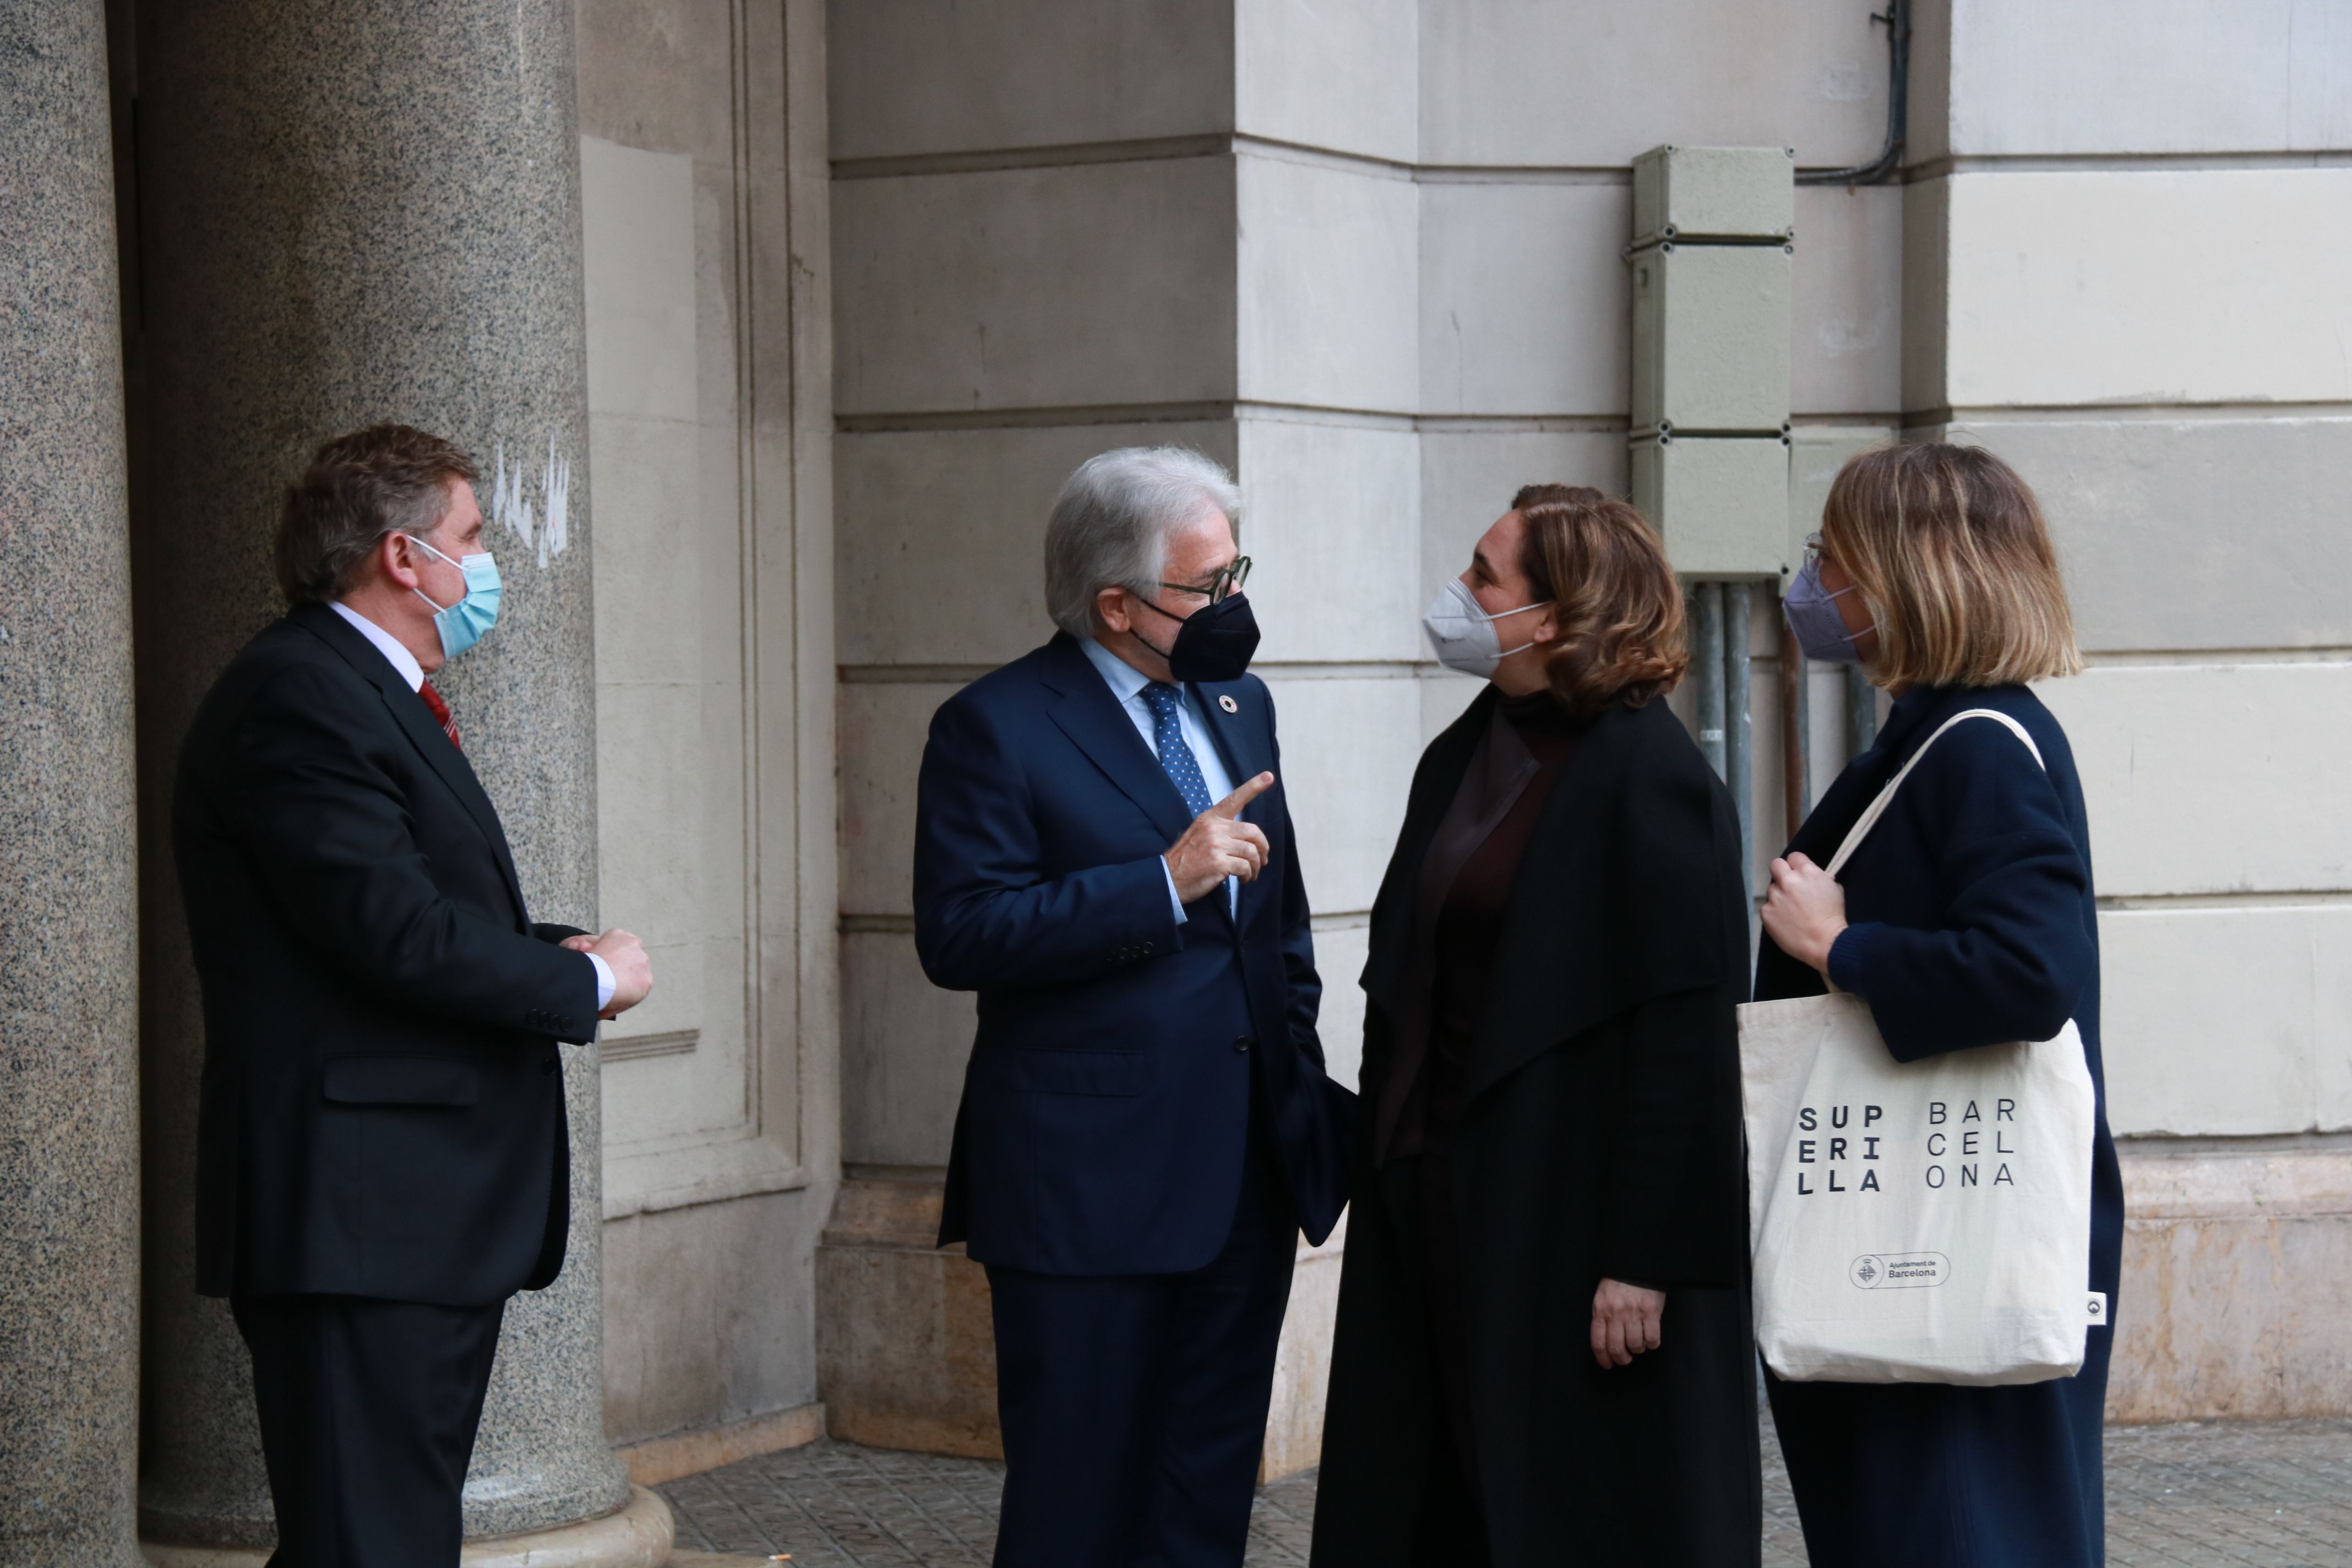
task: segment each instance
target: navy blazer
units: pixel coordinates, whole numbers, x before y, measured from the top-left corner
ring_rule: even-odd
[[[184,744],[173,799],[173,842],[205,1024],[195,1191],[198,1289],[208,1294],[332,1293],[454,1305],[483,1304],[550,1283],[562,1267],[569,1214],[569,1153],[559,1040],[589,1041],[596,1030],[594,967],[555,944],[574,928],[533,923],[496,812],[463,754],[383,654],[327,606],[305,604],[257,636],[224,671],[200,707]]]
[[[1971,707],[2000,710],[2032,735],[2042,766],[2007,727],[1984,719],[1959,723],[1937,741],[1842,873],[1849,926],[1832,949],[1830,973],[1839,986],[1865,999],[1891,1053],[1901,1061],[1993,1043],[2051,1038],[2071,1016],[2080,1031],[2096,1095],[2088,1289],[2116,1296],[2124,1215],[2119,1170],[2105,1111],[2096,913],[2089,832],[2080,780],[2063,729],[2031,690],[2014,685],[1980,689],[1917,689],[1897,700],[1876,744],[1850,763],[1789,846],[1826,866],[1853,822],[1892,775],[1947,719]],[[2100,1561],[2102,1407],[2112,1331],[2091,1329],[2084,1370],[2072,1379],[1994,1388],[1773,1383],[1774,1409],[1816,1563],[1874,1560],[1892,1552],[1924,1568],[1993,1563],[2022,1568],[2087,1568]],[[1759,1000],[1822,993],[1822,978],[1766,938],[1761,942],[1756,993]]]
[[[959,691],[934,715],[920,772],[914,885],[917,947],[927,975],[942,988],[978,991],[978,1027],[955,1127],[940,1245],[962,1239],[981,1262],[1045,1274],[1173,1273],[1206,1266],[1225,1243],[1236,1209],[1254,1095],[1300,1225],[1316,1243],[1328,1235],[1345,1201],[1346,1163],[1339,1144],[1353,1097],[1327,1079],[1316,1024],[1319,997],[1307,901],[1283,786],[1271,696],[1256,677],[1191,689],[1232,778],[1274,771],[1278,781],[1242,814],[1266,834],[1270,858],[1231,912],[1222,883],[1175,920],[1162,855],[1192,821],[1183,799],[1076,640],[1064,635]]]

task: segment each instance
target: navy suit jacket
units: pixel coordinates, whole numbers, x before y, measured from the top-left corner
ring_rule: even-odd
[[[1266,834],[1271,855],[1232,913],[1223,884],[1175,919],[1161,857],[1192,820],[1181,796],[1078,643],[1066,634],[958,692],[934,716],[920,773],[914,894],[919,956],[934,984],[979,993],[979,1024],[954,1133],[940,1244],[966,1240],[971,1256],[988,1264],[1053,1275],[1172,1273],[1206,1266],[1224,1245],[1236,1212],[1253,1095],[1301,1227],[1319,1244],[1344,1206],[1347,1163],[1339,1145],[1354,1097],[1328,1079],[1315,1025],[1321,988],[1313,963],[1309,914],[1282,784],[1271,696],[1257,678],[1193,686],[1193,696],[1234,780],[1272,770],[1278,781],[1243,813]]]

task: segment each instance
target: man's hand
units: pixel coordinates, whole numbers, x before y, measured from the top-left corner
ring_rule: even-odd
[[[1770,862],[1771,885],[1759,915],[1765,931],[1784,952],[1827,976],[1830,949],[1847,925],[1843,889],[1828,872],[1800,853]]]
[[[1255,825],[1236,820],[1243,809],[1276,782],[1272,773],[1261,773],[1199,816],[1164,857],[1181,902],[1189,904],[1206,895],[1229,876],[1253,881],[1263,868],[1270,848],[1264,832]]]
[[[1596,1360],[1603,1368],[1625,1366],[1642,1352],[1657,1349],[1662,1343],[1662,1315],[1666,1298],[1664,1292],[1603,1279],[1595,1293],[1590,1339]]]
[[[645,1000],[653,985],[649,960],[638,937],[620,928],[611,928],[596,938],[581,935],[564,939],[561,945],[573,951],[593,954],[604,960],[614,974],[614,991],[601,1017],[608,1021]]]

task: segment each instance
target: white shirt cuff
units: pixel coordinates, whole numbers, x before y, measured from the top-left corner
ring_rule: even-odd
[[[1172,869],[1163,855],[1161,861],[1173,911],[1175,922],[1180,925],[1188,922],[1188,917],[1173,879]]]
[[[597,984],[597,996],[596,1010],[600,1016],[610,1004],[616,988],[615,978],[606,961],[597,954],[592,952],[584,954],[594,968]]]

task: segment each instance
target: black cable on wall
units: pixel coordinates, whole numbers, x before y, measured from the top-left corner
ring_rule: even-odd
[[[1910,0],[1890,0],[1886,14],[1871,14],[1870,22],[1886,25],[1889,37],[1889,93],[1887,130],[1885,145],[1877,157],[1870,163],[1845,168],[1801,170],[1794,176],[1798,185],[1854,185],[1885,183],[1899,169],[1907,131],[1907,73],[1910,36]]]

